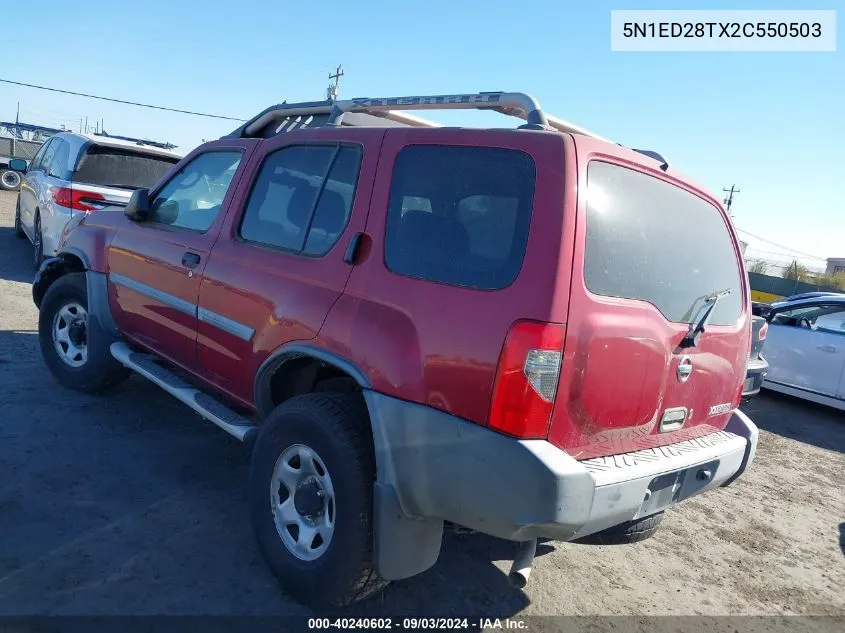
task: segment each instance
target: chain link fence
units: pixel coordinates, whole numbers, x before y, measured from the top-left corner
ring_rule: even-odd
[[[24,140],[8,137],[0,137],[0,157],[8,158],[20,158],[29,161],[33,158],[44,141],[38,141]]]

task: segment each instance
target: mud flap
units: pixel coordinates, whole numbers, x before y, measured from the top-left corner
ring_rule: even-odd
[[[374,561],[376,570],[381,577],[387,580],[397,580],[411,577],[428,569],[436,563],[440,552],[443,530],[443,520],[436,518],[412,519],[403,513],[394,489],[391,485],[376,481],[374,485]]]

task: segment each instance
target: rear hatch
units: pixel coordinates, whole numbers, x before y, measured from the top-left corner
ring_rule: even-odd
[[[579,194],[575,252],[563,360],[548,440],[580,459],[621,453],[679,442],[723,429],[739,401],[749,352],[750,332],[745,278],[738,243],[726,215],[712,200],[655,170],[615,161],[611,157],[586,154],[579,162],[581,188]],[[689,341],[688,332],[710,311],[709,318],[695,341]]]
[[[104,209],[110,207],[122,207],[127,204],[133,191],[140,188],[151,188],[179,159],[175,157],[126,148],[105,145],[91,144],[82,153],[74,171],[72,184],[74,209],[80,211],[91,211]]]

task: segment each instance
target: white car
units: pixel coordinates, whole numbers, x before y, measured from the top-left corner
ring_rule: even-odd
[[[794,300],[776,302],[767,307],[765,315],[769,323],[765,346],[766,358],[769,364],[768,372],[763,383],[763,388],[806,399],[845,410],[845,295],[831,294]]]
[[[25,172],[21,183],[15,217],[15,233],[20,237],[26,237],[32,242],[34,263],[38,268],[43,258],[54,255],[63,229],[72,216],[79,213],[90,213],[112,206],[125,207],[134,189],[151,187],[181,158],[180,154],[151,145],[136,143],[104,136],[64,132],[55,135],[43,144],[28,166],[21,160],[10,160],[10,167]]]

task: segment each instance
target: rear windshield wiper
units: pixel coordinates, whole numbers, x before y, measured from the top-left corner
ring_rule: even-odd
[[[705,303],[703,314],[696,324],[690,323],[688,332],[680,342],[678,347],[687,348],[697,346],[699,342],[701,334],[705,331],[705,327],[715,308],[719,300],[732,293],[732,289],[725,289],[713,293],[703,298]]]

